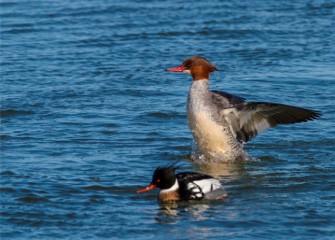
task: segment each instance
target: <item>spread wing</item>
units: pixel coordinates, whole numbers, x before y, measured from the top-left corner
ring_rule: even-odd
[[[310,121],[315,119],[322,115],[320,112],[302,108],[281,104],[261,102],[245,102],[234,107],[223,109],[219,113],[224,116],[224,117],[230,126],[236,138],[240,141],[246,142],[250,140],[260,133],[268,128],[274,127],[280,124],[290,124]]]
[[[221,116],[223,116],[230,126],[231,129],[237,140],[241,142],[247,142],[268,128],[274,127],[280,124],[290,124],[309,121],[317,118],[322,115],[320,112],[302,108],[281,104],[261,102],[248,102],[243,98],[223,92],[215,91],[211,91],[211,96],[212,102],[216,105]]]

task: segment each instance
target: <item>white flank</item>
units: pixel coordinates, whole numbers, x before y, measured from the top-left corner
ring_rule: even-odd
[[[195,181],[193,182],[201,188],[203,193],[205,194],[216,190],[221,188],[222,190],[222,186],[219,181],[220,180],[218,180],[214,178],[209,178],[211,179],[206,179]]]

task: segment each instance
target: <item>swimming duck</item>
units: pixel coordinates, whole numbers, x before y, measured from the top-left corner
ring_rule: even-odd
[[[175,172],[178,167],[173,165],[163,166],[165,167],[159,167],[154,171],[151,183],[147,187],[137,191],[137,193],[141,193],[149,191],[157,188],[161,189],[159,193],[158,198],[161,202],[168,202],[196,200],[204,200],[202,199],[210,200],[223,199],[226,194],[225,193],[221,184],[219,180],[211,176],[204,174],[193,172],[181,172],[176,174]]]

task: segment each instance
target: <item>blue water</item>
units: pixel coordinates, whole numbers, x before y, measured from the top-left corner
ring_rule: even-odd
[[[334,239],[335,231],[335,93],[335,2],[330,0],[292,1],[201,1],[190,3],[183,1],[103,1],[2,0],[0,5],[1,21],[1,239],[225,239]],[[189,76],[164,72],[165,68],[179,65],[184,59],[193,55],[200,55],[212,61],[221,70],[211,76],[211,88],[226,91],[254,101],[266,101],[284,103],[322,111],[323,116],[316,121],[270,129],[246,145],[246,151],[254,158],[248,162],[225,165],[198,165],[190,161],[193,145],[185,114],[186,97],[191,80]],[[195,204],[160,205],[156,199],[157,191],[137,196],[136,190],[148,184],[155,167],[178,161],[184,171],[192,170],[214,175],[220,179],[228,194],[227,202],[202,202]]]

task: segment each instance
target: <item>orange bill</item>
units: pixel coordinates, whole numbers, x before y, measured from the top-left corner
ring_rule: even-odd
[[[155,189],[157,186],[153,184],[150,185],[143,189],[138,190],[137,193],[141,193],[149,191]]]
[[[177,67],[171,68],[166,69],[166,71],[171,72],[183,72],[184,70],[184,69],[183,65]]]

